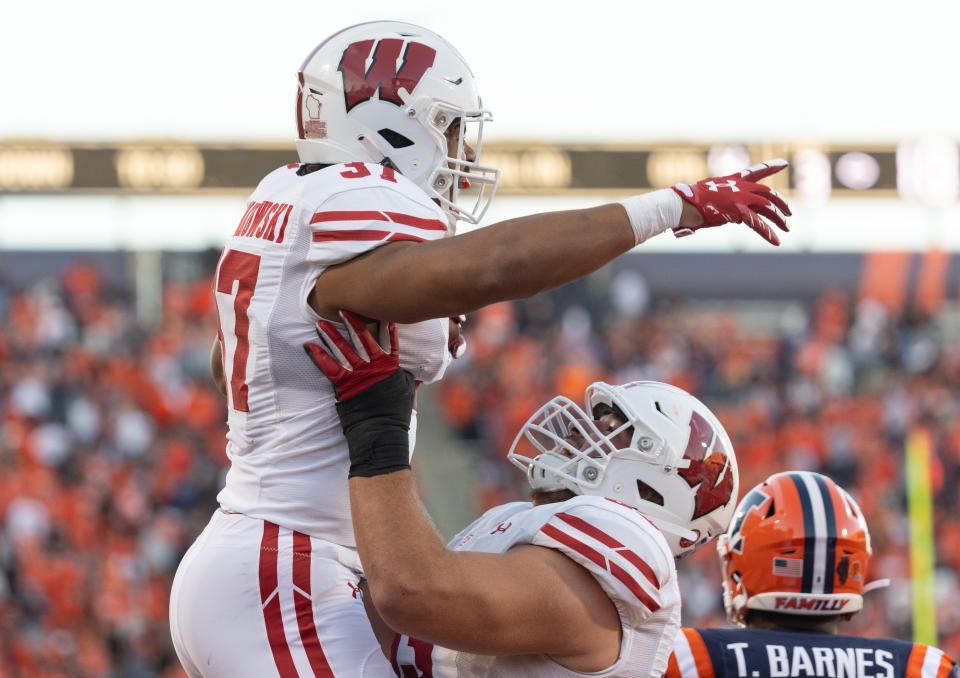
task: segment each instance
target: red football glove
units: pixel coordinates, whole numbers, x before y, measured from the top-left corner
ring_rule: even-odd
[[[311,359],[333,384],[339,402],[347,400],[395,373],[399,368],[399,346],[397,325],[393,322],[388,323],[389,353],[385,353],[369,331],[361,318],[348,311],[341,311],[340,315],[347,327],[352,342],[347,342],[333,324],[325,320],[317,321],[317,333],[323,345],[305,342],[304,347]],[[366,355],[361,356],[361,349]]]
[[[700,226],[672,228],[676,237],[688,236],[700,228],[717,226],[726,223],[744,223],[773,245],[779,245],[780,241],[775,232],[764,218],[772,222],[783,231],[789,231],[783,216],[791,216],[790,208],[778,193],[769,187],[756,182],[787,167],[787,162],[781,158],[761,163],[727,176],[710,178],[691,184],[678,184],[672,187],[682,198],[694,206],[702,216],[704,221]]]

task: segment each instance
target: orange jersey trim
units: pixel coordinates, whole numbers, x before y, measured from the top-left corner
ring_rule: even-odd
[[[915,643],[909,656],[906,668],[905,678],[947,678],[950,674],[955,664],[954,659],[944,652],[921,643]],[[935,674],[931,671],[932,667],[928,666],[926,674],[924,671],[928,653],[932,650],[942,653],[940,659],[937,665]]]
[[[681,630],[687,642],[696,673],[698,678],[714,678],[713,666],[705,644],[701,636],[694,628],[682,628]],[[669,659],[664,678],[691,678],[688,673],[683,673],[678,662],[675,649]]]
[[[939,667],[937,673],[937,678],[947,678],[951,673],[956,662],[945,652],[942,655]]]

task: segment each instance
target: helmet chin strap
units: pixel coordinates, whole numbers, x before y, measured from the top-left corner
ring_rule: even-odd
[[[674,535],[692,542],[698,540],[701,535],[697,532],[680,526],[657,516],[655,512],[638,508],[639,511],[652,522],[662,532]]]
[[[399,172],[400,170],[396,165],[381,149],[375,142],[365,135],[358,136],[358,141],[367,151],[373,160],[379,164]],[[380,160],[375,160],[379,156]]]

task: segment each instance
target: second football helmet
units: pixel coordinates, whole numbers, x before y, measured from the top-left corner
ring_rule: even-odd
[[[507,458],[526,471],[532,488],[539,490],[567,489],[579,495],[599,495],[636,508],[662,531],[675,557],[687,555],[725,531],[736,505],[739,482],[737,464],[731,442],[719,421],[702,402],[680,389],[662,382],[638,381],[616,387],[599,381],[588,387],[585,398],[586,412],[566,397],[558,396],[539,409],[526,423],[514,441]],[[601,430],[596,419],[611,410],[625,421],[611,430]]]
[[[465,144],[473,140],[477,159],[482,151],[483,125],[493,117],[482,105],[471,70],[457,50],[441,36],[419,26],[395,21],[376,21],[351,26],[331,36],[314,49],[301,66],[297,99],[298,155],[303,163],[335,163],[361,161],[390,165],[425,190],[452,218],[476,223],[482,218],[496,189],[500,171],[465,158]],[[476,200],[470,209],[458,205],[459,190],[471,186],[477,190]],[[448,153],[447,132],[455,123],[459,132],[455,151]]]
[[[739,504],[727,532],[719,538],[717,546],[723,572],[724,603],[729,621],[743,625],[749,609],[796,615],[834,615],[860,611],[871,550],[869,531],[859,507],[849,494],[828,477],[812,472],[787,472],[773,475],[750,491]]]

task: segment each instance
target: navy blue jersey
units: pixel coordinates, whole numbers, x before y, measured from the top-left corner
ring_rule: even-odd
[[[892,639],[872,639],[810,631],[739,629],[698,629],[682,628],[678,634],[665,678],[798,678],[820,676],[828,678],[960,678],[956,663],[951,657],[939,649],[922,644]]]

